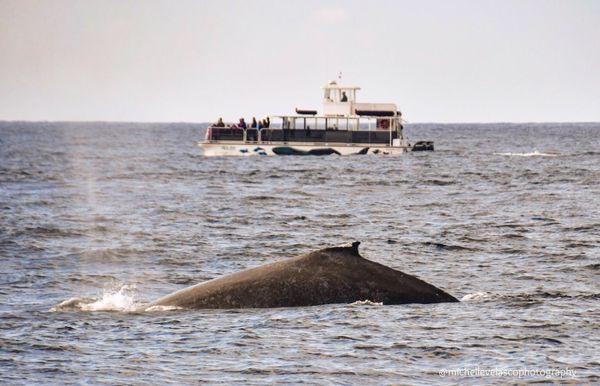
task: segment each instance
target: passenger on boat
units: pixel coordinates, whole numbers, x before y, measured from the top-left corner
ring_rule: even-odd
[[[265,120],[265,127],[268,128],[270,127],[270,119],[268,116]]]
[[[255,116],[254,118],[253,116],[251,126],[249,127],[253,128],[257,128],[258,126]]]
[[[239,121],[238,126],[237,124],[238,128],[246,129],[247,127],[247,125],[244,119],[245,118],[240,118]]]
[[[381,129],[389,129],[390,123],[390,121],[386,119],[377,119],[376,124],[376,128]]]
[[[217,120],[219,121],[215,124],[214,123],[214,127],[225,127],[225,125],[222,118],[221,117]]]
[[[348,100],[347,96],[345,92],[342,92],[341,102],[347,102]]]

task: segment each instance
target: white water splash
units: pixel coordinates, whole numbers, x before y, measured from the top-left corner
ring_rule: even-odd
[[[504,153],[493,153],[496,155],[508,156],[525,157],[533,157],[537,156],[548,157],[555,157],[561,154],[551,153],[544,153],[536,150],[532,152],[522,153],[514,153],[510,152]]]
[[[384,304],[381,302],[373,302],[369,300],[363,300],[361,301],[356,301],[350,304],[352,306],[381,306]]]
[[[176,306],[169,306],[155,305],[149,307],[144,310],[144,312],[165,312],[179,310],[183,310],[184,308]]]
[[[142,304],[136,300],[135,285],[123,285],[117,288],[105,290],[100,298],[71,298],[62,302],[56,306],[50,309],[50,312],[71,311],[104,311],[133,312],[140,311]]]
[[[494,294],[490,292],[476,292],[474,293],[468,294],[462,297],[460,301],[462,302],[479,301],[483,301],[492,299],[494,296]]]

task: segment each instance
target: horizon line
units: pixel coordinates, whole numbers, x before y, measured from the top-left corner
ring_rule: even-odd
[[[195,122],[189,121],[150,121],[118,120],[38,120],[6,119],[0,119],[0,123],[128,123],[151,124],[165,124],[169,123],[174,124],[209,124],[213,121],[199,121]],[[438,121],[424,121],[422,122],[405,122],[404,125],[427,124],[564,124],[568,123],[573,124],[600,124],[600,121],[451,121]]]

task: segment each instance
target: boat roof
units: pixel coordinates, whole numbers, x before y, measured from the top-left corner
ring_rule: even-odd
[[[326,85],[321,88],[326,89],[335,89],[354,90],[360,90],[361,88],[357,86],[350,86],[338,85],[336,81],[331,81]]]
[[[269,115],[270,118],[297,118],[316,119],[314,118],[321,119],[338,119],[342,120],[347,119],[376,119],[374,118],[381,119],[393,119],[402,118],[398,115],[389,115],[385,116],[379,115],[327,115],[304,115],[298,114],[296,115],[292,114],[290,115]]]

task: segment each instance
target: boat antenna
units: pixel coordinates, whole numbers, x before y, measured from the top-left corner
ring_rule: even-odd
[[[342,77],[342,73],[340,70],[338,73],[338,79],[340,82]]]

